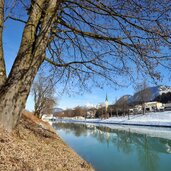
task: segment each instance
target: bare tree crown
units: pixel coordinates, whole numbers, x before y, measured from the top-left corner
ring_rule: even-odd
[[[164,66],[170,69],[170,56],[163,51],[161,47],[165,46],[170,47],[170,18],[171,13],[170,8],[171,2],[168,0],[137,1],[129,0],[120,1],[106,0],[86,0],[80,1],[74,0],[68,1],[62,0],[64,1],[59,1],[60,5],[56,10],[56,15],[51,28],[48,38],[45,61],[51,65],[50,71],[57,74],[57,81],[62,80],[67,84],[72,84],[73,81],[82,86],[86,86],[85,82],[91,78],[94,80],[94,84],[99,84],[99,80],[104,79],[115,85],[120,85],[127,84],[119,77],[134,79],[135,72],[142,73],[156,79],[160,79],[160,72],[155,69],[160,65]],[[47,9],[48,3],[44,3],[41,8],[42,14],[34,34],[35,36],[39,37],[42,32],[44,13]],[[23,7],[23,11],[26,10],[29,16],[34,9],[35,11],[35,4],[40,5],[37,1],[30,1],[30,3],[26,3],[21,0],[17,4]],[[28,23],[17,16],[9,14],[7,17],[14,20],[23,21],[23,23]],[[76,77],[78,79],[71,79]]]

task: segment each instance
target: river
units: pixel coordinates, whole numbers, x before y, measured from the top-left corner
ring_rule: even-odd
[[[140,127],[135,127],[123,126],[125,127],[115,125],[113,127],[109,125],[105,126],[106,125],[81,124],[75,123],[61,123],[54,123],[53,126],[57,131],[58,135],[72,148],[84,159],[94,167],[96,171],[171,171],[171,135],[170,137],[171,129],[169,128],[152,128],[148,127],[148,129]],[[136,131],[141,130],[143,131]]]

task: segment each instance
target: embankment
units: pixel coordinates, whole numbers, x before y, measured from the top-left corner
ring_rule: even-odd
[[[42,121],[38,119],[28,112],[24,112],[19,124],[15,130],[10,134],[2,129],[0,129],[0,170],[3,171],[62,171],[93,171],[93,168],[74,152],[71,148],[67,146],[55,132],[49,124]]]

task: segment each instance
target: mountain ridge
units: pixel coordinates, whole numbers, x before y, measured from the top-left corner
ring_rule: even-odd
[[[158,96],[164,94],[162,93],[166,93],[171,92],[171,86],[162,85],[158,85],[158,86],[149,87],[146,89],[150,90],[151,94],[146,100],[147,101],[152,101]],[[140,91],[138,92],[137,92],[132,95],[124,95],[120,98],[117,100],[116,104],[124,100],[128,100],[128,103],[131,103],[129,104],[134,103],[142,101],[139,99],[141,99],[140,95],[141,97],[140,93],[142,91]]]

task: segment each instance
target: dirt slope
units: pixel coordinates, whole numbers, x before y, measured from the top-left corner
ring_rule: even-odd
[[[93,171],[92,167],[89,165],[82,159],[70,148],[60,139],[58,135],[56,135],[53,129],[49,124],[42,121],[36,118],[29,112],[25,112],[22,117],[20,123],[14,132],[10,134],[0,128],[0,171]]]

